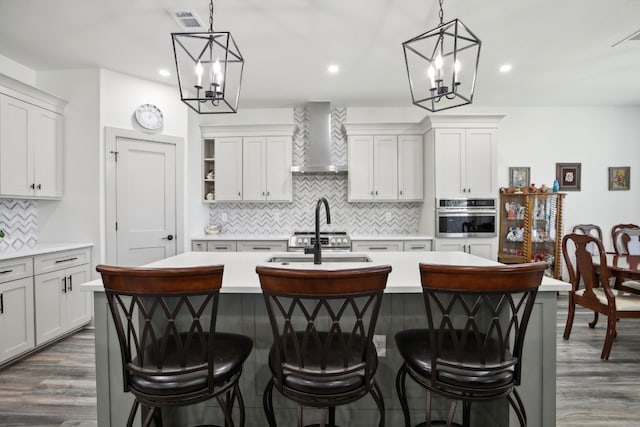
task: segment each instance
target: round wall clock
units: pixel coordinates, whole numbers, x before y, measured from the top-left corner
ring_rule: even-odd
[[[160,129],[163,125],[163,115],[160,109],[156,106],[152,104],[141,104],[135,111],[135,116],[136,120],[140,126],[146,129],[151,130],[155,130]]]

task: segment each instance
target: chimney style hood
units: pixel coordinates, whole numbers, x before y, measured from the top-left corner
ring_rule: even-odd
[[[331,160],[331,106],[330,102],[309,102],[305,107],[308,120],[308,131],[309,139],[305,145],[306,151],[303,165],[293,165],[292,172],[298,174],[343,174],[347,173],[347,165],[334,165]]]

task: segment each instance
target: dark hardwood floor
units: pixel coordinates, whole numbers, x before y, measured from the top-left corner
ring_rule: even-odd
[[[602,317],[595,329],[590,329],[586,323],[592,319],[592,314],[585,310],[578,309],[570,340],[566,341],[562,339],[566,317],[567,297],[560,295],[557,322],[558,349],[557,382],[557,427],[579,426],[584,427],[608,426],[625,427],[640,426],[640,322],[629,319],[618,323],[618,338],[614,344],[610,361],[600,361],[606,318]],[[86,329],[49,348],[5,369],[0,371],[0,426],[96,426],[96,403],[93,329]]]
[[[96,391],[94,329],[85,329],[46,349],[0,371],[0,426],[77,426],[88,427],[97,426],[96,415]]]

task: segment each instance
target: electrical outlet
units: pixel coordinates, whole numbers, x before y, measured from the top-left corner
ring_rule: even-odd
[[[376,350],[378,357],[386,357],[386,335],[374,335],[373,339],[373,343],[376,349]]]
[[[391,222],[392,218],[392,216],[391,212],[386,212],[385,214],[385,218],[386,222]]]
[[[221,222],[227,222],[228,218],[226,213],[223,212],[220,214]]]

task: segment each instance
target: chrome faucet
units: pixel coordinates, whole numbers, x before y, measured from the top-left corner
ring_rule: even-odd
[[[329,206],[328,202],[326,198],[322,197],[317,202],[315,213],[315,241],[313,247],[306,247],[304,251],[305,254],[309,254],[313,253],[314,257],[314,264],[321,264],[322,262],[321,250],[320,235],[320,208],[323,203],[325,207],[326,221],[327,225],[331,223]]]

